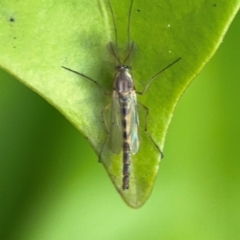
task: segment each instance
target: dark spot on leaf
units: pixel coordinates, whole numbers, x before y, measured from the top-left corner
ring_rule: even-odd
[[[140,12],[140,9],[137,9],[137,12]]]
[[[214,4],[212,5],[215,7],[218,5]]]
[[[12,16],[9,20],[11,22],[15,22],[15,20]]]

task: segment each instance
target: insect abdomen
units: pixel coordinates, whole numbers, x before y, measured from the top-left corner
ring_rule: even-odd
[[[127,142],[123,142],[123,173],[122,186],[123,190],[125,190],[129,188],[129,183],[130,171],[131,157],[129,148],[129,144]]]
[[[121,109],[122,123],[123,151],[123,169],[122,174],[123,172],[122,186],[123,190],[125,190],[129,188],[130,167],[131,161],[131,155],[130,138],[130,129],[129,116],[131,113],[130,109],[129,100],[128,98],[125,98],[121,99]]]

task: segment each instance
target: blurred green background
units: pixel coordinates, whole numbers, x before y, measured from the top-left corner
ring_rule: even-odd
[[[9,75],[1,71],[0,76],[0,239],[42,240],[113,239],[163,240],[196,239],[207,240],[240,239],[240,116],[239,112],[240,102],[240,27],[240,15],[238,15],[229,30],[217,53],[187,90],[177,107],[167,135],[164,152],[165,156],[161,163],[158,177],[151,197],[141,209],[134,210],[125,205],[111,183],[102,165],[97,163],[97,157],[84,137],[59,113],[43,99]]]

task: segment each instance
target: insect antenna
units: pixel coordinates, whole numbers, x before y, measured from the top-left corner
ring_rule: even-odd
[[[119,57],[119,54],[116,52],[117,50],[118,51],[118,33],[116,25],[116,21],[113,10],[112,6],[109,0],[108,0],[108,4],[110,9],[111,14],[114,28],[115,38],[115,47],[116,48],[114,49],[113,45],[111,41],[110,44],[111,50],[117,61],[119,65],[122,65],[122,63]]]
[[[131,0],[129,11],[128,18],[128,27],[127,31],[128,37],[128,49],[129,51],[133,50],[129,48],[132,48],[133,42],[130,47],[130,34],[131,22],[132,10],[133,4],[133,0]]]
[[[124,65],[125,63],[131,55],[134,45],[134,43],[133,41],[128,52],[128,54],[124,60],[123,63]]]
[[[116,22],[112,6],[109,0],[108,0],[108,4],[110,9],[111,14],[114,27],[115,39],[116,48],[118,49],[118,34],[116,24]]]
[[[122,66],[122,63],[119,58],[115,50],[114,49],[112,42],[110,42],[110,46],[113,54],[115,57],[115,58],[120,66],[121,64]]]
[[[117,61],[119,65],[121,65],[125,63],[130,57],[134,46],[134,42],[133,41],[130,45],[130,33],[131,23],[131,19],[133,4],[133,0],[131,0],[128,16],[127,36],[127,49],[128,53],[126,57],[123,62],[120,59],[118,52],[118,33],[116,25],[116,21],[112,6],[109,0],[108,0],[108,4],[110,9],[111,14],[114,27],[115,37],[115,49],[112,43],[111,41],[110,44],[111,50]]]
[[[126,57],[123,62],[124,65],[131,56],[132,51],[134,46],[134,42],[133,41],[130,45],[130,40],[131,20],[132,12],[133,4],[133,0],[131,0],[130,6],[128,14],[128,19],[127,34],[127,41],[128,41],[127,45],[127,49],[128,53]],[[131,63],[131,60],[130,61]]]

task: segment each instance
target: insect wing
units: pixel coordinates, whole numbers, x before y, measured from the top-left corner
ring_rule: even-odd
[[[120,107],[118,99],[118,96],[114,90],[113,94],[112,103],[111,119],[110,134],[110,144],[112,152],[116,154],[119,154],[122,148],[122,131],[121,120]]]
[[[139,135],[139,121],[137,107],[137,102],[136,95],[135,93],[131,96],[131,100],[129,106],[129,116],[128,114],[129,121],[129,138],[130,148],[132,152],[132,154],[136,154],[138,152],[139,148],[139,142],[140,144]]]

